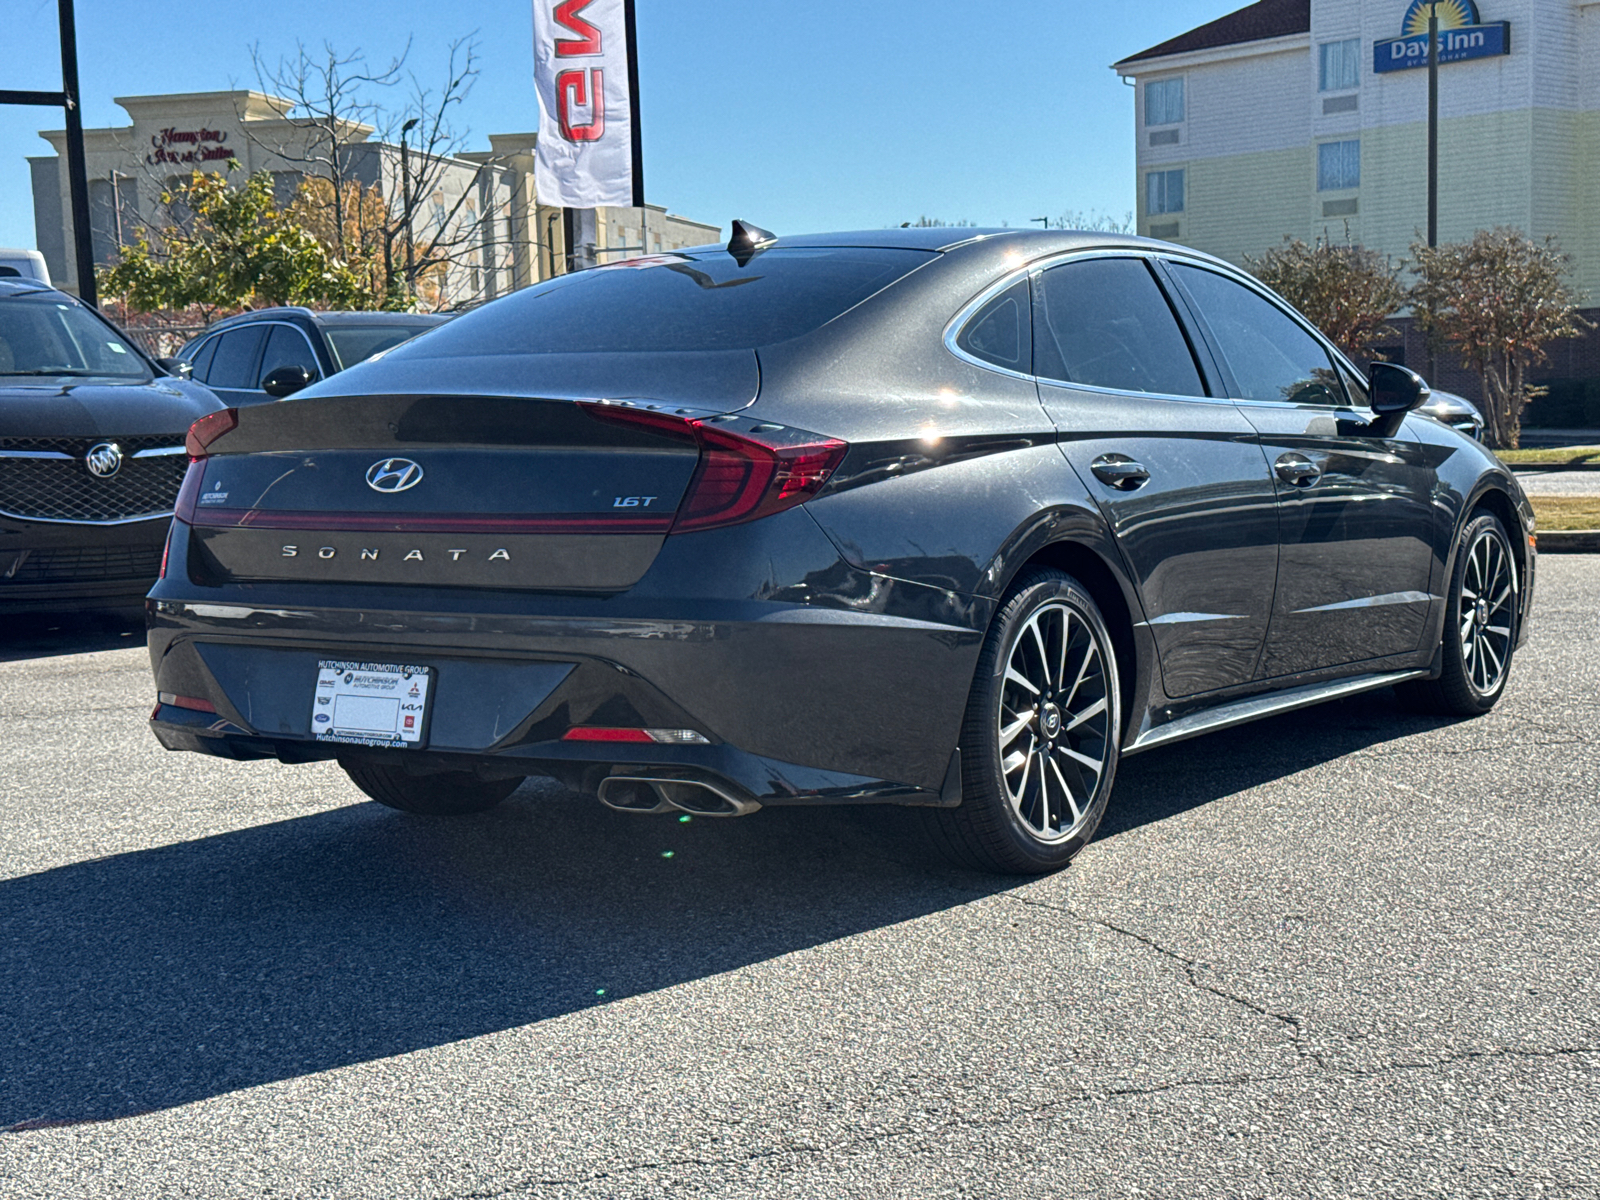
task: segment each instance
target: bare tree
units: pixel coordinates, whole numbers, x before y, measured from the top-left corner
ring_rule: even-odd
[[[327,42],[318,56],[297,41],[294,56],[281,57],[276,64],[268,67],[258,43],[251,46],[252,63],[264,91],[293,103],[282,116],[300,136],[266,147],[286,161],[300,165],[305,173],[330,180],[335,254],[347,259],[345,212],[352,161],[349,147],[365,140],[378,125],[383,111],[372,90],[392,88],[399,82],[411,45],[409,39],[401,54],[380,70],[370,69],[360,48],[343,55]]]
[[[1136,229],[1134,215],[1130,210],[1121,218],[1095,210],[1067,210],[1059,216],[1049,220],[1047,228],[1123,234],[1132,234]]]
[[[262,87],[292,102],[284,117],[297,136],[290,145],[265,147],[281,158],[300,165],[307,176],[292,209],[338,259],[371,278],[384,306],[410,306],[420,295],[438,307],[446,301],[445,281],[453,266],[500,268],[507,243],[495,235],[497,207],[492,195],[481,205],[478,197],[497,160],[475,154],[469,163],[461,158],[470,131],[456,122],[481,70],[474,35],[450,42],[443,84],[429,87],[409,65],[411,44],[381,69],[369,69],[363,52],[341,53],[329,44],[317,58],[298,45],[295,54],[267,67],[258,47],[251,50]],[[358,152],[353,148],[376,132],[381,166],[374,184],[357,178]]]

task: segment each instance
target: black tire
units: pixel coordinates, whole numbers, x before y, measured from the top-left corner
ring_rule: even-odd
[[[470,772],[450,772],[427,774],[409,774],[403,768],[364,762],[342,762],[341,766],[359,789],[372,799],[391,808],[423,815],[462,815],[488,811],[512,794],[524,780],[520,778],[485,780]]]
[[[1476,716],[1489,711],[1504,693],[1518,634],[1517,620],[1520,591],[1517,581],[1517,561],[1511,543],[1498,517],[1482,512],[1465,523],[1458,541],[1447,603],[1441,652],[1442,672],[1438,679],[1413,681],[1395,687],[1401,702],[1415,711],[1441,715]]]
[[[1104,814],[1118,762],[1121,708],[1117,663],[1110,634],[1094,600],[1079,582],[1058,570],[1029,570],[1014,584],[992,622],[981,651],[961,731],[962,803],[954,809],[922,809],[930,838],[954,863],[974,869],[1011,874],[1041,874],[1061,869],[1088,843]],[[1092,774],[1086,764],[1092,760],[1100,767]],[[1037,765],[1043,788],[1032,776]]]

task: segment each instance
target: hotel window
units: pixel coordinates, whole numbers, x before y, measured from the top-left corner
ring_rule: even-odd
[[[1318,171],[1317,186],[1319,191],[1350,189],[1360,186],[1360,140],[1321,143],[1318,147]]]
[[[1145,124],[1149,126],[1175,124],[1185,120],[1184,79],[1180,77],[1147,83],[1145,87]]]
[[[1182,212],[1184,208],[1184,169],[1148,172],[1147,177],[1147,214],[1151,215]]]
[[[1335,91],[1356,89],[1359,85],[1360,39],[1350,39],[1338,41],[1321,43],[1319,47],[1319,92]]]

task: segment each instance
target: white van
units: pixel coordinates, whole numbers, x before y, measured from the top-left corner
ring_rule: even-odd
[[[36,250],[4,248],[0,246],[0,277],[21,277],[34,279],[46,285],[50,284],[49,272],[43,255]]]

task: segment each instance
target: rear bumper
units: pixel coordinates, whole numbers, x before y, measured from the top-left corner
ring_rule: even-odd
[[[339,607],[329,606],[330,588],[308,585],[199,588],[187,582],[177,560],[148,603],[151,654],[158,691],[210,701],[215,714],[159,705],[151,724],[167,747],[238,758],[273,757],[292,762],[373,753],[423,769],[468,769],[487,775],[548,774],[590,788],[608,772],[719,779],[759,803],[940,802],[989,609],[980,601],[847,568],[805,513],[797,511],[758,525],[671,538],[645,582],[627,594],[603,598],[424,588],[346,587]],[[370,750],[317,741],[310,732],[317,660],[331,658],[427,663],[438,672],[426,748]],[[563,742],[570,727],[587,726],[696,729],[710,745]],[[734,542],[777,535],[786,552],[753,557]],[[716,562],[746,564],[718,578]]]

